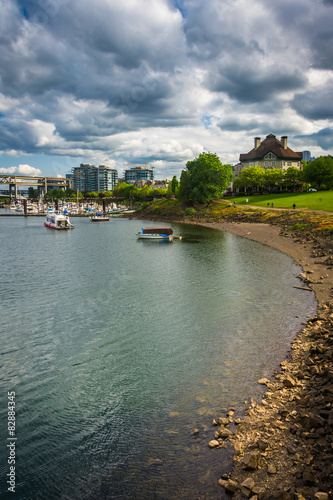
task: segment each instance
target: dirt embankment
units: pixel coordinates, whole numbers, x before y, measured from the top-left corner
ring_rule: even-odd
[[[315,291],[318,302],[318,313],[307,322],[292,344],[288,360],[281,360],[281,369],[269,379],[263,379],[257,382],[266,386],[267,390],[261,402],[250,401],[244,418],[238,419],[232,410],[214,422],[217,427],[212,427],[211,447],[224,447],[227,440],[234,447],[234,466],[230,475],[224,475],[219,481],[220,485],[237,500],[247,498],[257,499],[296,500],[333,500],[333,216],[299,211],[270,212],[265,210],[246,210],[232,209],[221,212],[212,207],[187,217],[171,211],[136,213],[135,218],[199,224],[226,231],[261,242],[285,252],[297,260],[303,267],[302,279],[305,287]]]

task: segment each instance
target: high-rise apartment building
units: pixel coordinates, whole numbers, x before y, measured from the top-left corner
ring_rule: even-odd
[[[82,193],[91,192],[104,192],[113,190],[118,181],[118,171],[110,168],[105,165],[96,166],[89,164],[81,164],[80,167],[73,167],[74,190]]]
[[[125,182],[128,183],[145,180],[149,180],[153,181],[154,179],[154,172],[152,168],[145,167],[141,166],[136,166],[134,167],[124,171],[125,177]]]

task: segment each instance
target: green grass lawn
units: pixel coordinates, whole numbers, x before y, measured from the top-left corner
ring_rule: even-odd
[[[267,207],[268,202],[271,206],[272,202],[275,208],[281,208],[292,209],[294,204],[296,205],[296,209],[305,209],[314,210],[333,211],[333,191],[320,191],[322,192],[298,193],[288,193],[252,196],[236,197],[228,198],[231,202],[236,201],[236,205],[240,204],[245,205],[252,205],[260,207]],[[246,201],[248,198],[248,204]]]

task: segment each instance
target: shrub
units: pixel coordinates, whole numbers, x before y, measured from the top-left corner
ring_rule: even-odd
[[[185,216],[190,215],[195,215],[196,213],[195,209],[192,207],[188,207],[190,208],[186,208],[184,214]]]

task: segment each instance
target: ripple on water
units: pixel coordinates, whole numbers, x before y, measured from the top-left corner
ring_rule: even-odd
[[[84,219],[75,220],[75,230],[65,234],[42,230],[40,220],[16,220],[14,225],[2,216],[0,223],[3,239],[10,245],[11,253],[0,248],[2,267],[1,312],[3,332],[0,357],[0,374],[2,382],[17,394],[20,453],[20,490],[24,499],[88,499],[101,500],[107,498],[214,498],[221,494],[216,485],[223,468],[228,462],[228,450],[209,450],[207,444],[212,435],[211,421],[223,408],[246,399],[262,376],[268,376],[287,352],[289,343],[306,315],[315,310],[314,297],[292,288],[298,282],[299,267],[285,255],[249,241],[205,228],[175,225],[175,232],[185,237],[171,245],[147,245],[135,239],[135,232],[143,225],[141,221],[119,220],[97,228]],[[193,436],[193,428],[199,428],[199,436]],[[5,458],[0,450],[0,463],[5,463]]]

